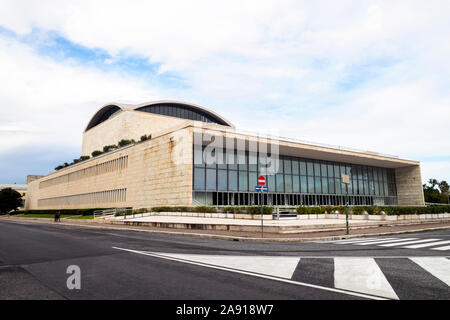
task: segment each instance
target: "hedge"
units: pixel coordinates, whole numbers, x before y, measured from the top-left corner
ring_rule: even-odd
[[[378,215],[384,212],[388,215],[398,215],[421,214],[429,214],[450,213],[450,204],[445,206],[426,206],[428,207],[420,206],[353,206],[349,208],[349,212],[355,215],[361,215],[366,212],[371,215]],[[341,214],[345,214],[346,207],[344,206],[311,207],[301,206],[297,207],[297,214],[314,214],[333,213],[337,211]]]
[[[207,206],[186,207],[181,206],[177,207],[162,206],[160,207],[155,207],[151,208],[151,212],[188,212],[211,213],[215,213],[219,212],[228,213],[258,214],[262,211],[260,206],[231,206],[216,208],[217,207]],[[270,206],[263,206],[263,214],[269,215],[273,213],[274,208]]]

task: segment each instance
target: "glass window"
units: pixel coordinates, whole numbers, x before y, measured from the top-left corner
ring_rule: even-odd
[[[378,172],[377,168],[373,168],[373,179],[376,181],[378,181]]]
[[[314,166],[312,162],[308,161],[307,164],[308,175],[310,176],[314,176]]]
[[[341,180],[339,179],[335,179],[335,188],[336,194],[340,194],[342,193],[341,186]]]
[[[307,175],[306,164],[304,161],[300,161],[300,174],[303,175]]]
[[[315,177],[315,193],[321,194],[322,193],[321,178],[319,177]]]
[[[293,189],[292,182],[292,176],[290,175],[286,175],[284,176],[285,184],[285,192],[288,193],[292,193]]]
[[[347,194],[347,184],[343,183],[341,183],[341,193],[343,194]]]
[[[341,172],[340,170],[340,176],[341,178],[342,174],[346,174],[346,167],[342,165],[340,167]]]
[[[307,177],[305,176],[301,176],[301,193],[307,193]]]
[[[353,189],[352,187],[353,185],[351,180],[350,182],[347,186],[347,190],[348,190],[347,194],[353,194]]]
[[[273,192],[277,191],[276,190],[275,179],[275,175],[267,175],[266,178],[266,182],[268,187],[268,191]]]
[[[375,193],[375,188],[373,180],[370,180],[369,183],[369,187],[370,195],[374,195]]]
[[[258,184],[257,181],[258,177],[256,172],[249,172],[249,189],[250,191],[254,191],[255,186],[259,185]]]
[[[368,179],[372,181],[373,181],[373,169],[370,167],[366,168],[368,169]]]
[[[295,193],[299,193],[300,191],[300,187],[299,176],[295,175],[291,178],[293,178],[293,192]]]
[[[194,189],[197,190],[205,190],[205,169],[201,168],[194,168]]]
[[[205,165],[203,159],[203,153],[202,146],[200,145],[194,145],[194,165],[198,167],[204,167]]]
[[[239,191],[248,191],[248,172],[246,171],[239,171]]]
[[[294,175],[298,175],[299,173],[299,162],[296,160],[292,160],[292,172]]]
[[[314,164],[314,173],[315,177],[319,177],[321,176],[320,171],[320,163],[316,162]]]
[[[286,160],[282,161],[284,162],[284,173],[287,174],[291,174],[292,172],[291,164],[291,160]]]
[[[280,157],[278,162],[279,166],[278,169],[278,173],[282,173],[284,172],[284,168],[283,164],[284,162],[282,158]]]
[[[322,178],[322,193],[324,194],[328,194],[328,183],[327,178]]]
[[[363,181],[362,180],[358,180],[358,193],[359,195],[363,195],[364,193]]]
[[[209,190],[216,190],[216,170],[214,169],[207,169],[206,172],[206,189]]]
[[[323,177],[327,177],[327,165],[323,163],[321,165],[321,176]]]
[[[228,181],[229,185],[228,189],[231,191],[237,191],[238,187],[237,182],[238,180],[237,175],[237,171],[231,170],[229,171],[228,172]]]
[[[334,177],[333,166],[334,165],[329,164],[327,165],[328,169],[328,176],[329,178]]]
[[[236,170],[237,168],[237,155],[236,150],[228,150],[227,154],[228,166],[229,169],[233,169]]]
[[[368,172],[367,167],[363,167],[363,179],[366,180],[368,179]]]
[[[257,154],[254,152],[250,152],[249,155],[249,171],[254,171],[256,172],[258,167],[257,165],[258,161]]]
[[[314,177],[310,176],[308,176],[308,193],[314,194],[313,193],[315,192],[314,185]]]
[[[277,174],[276,176],[277,190],[275,191],[280,192],[284,192],[284,178],[283,174]]]
[[[247,167],[248,161],[248,154],[244,151],[238,151],[237,155],[238,157],[238,164],[239,170],[248,170],[248,165]]]
[[[218,157],[217,155],[218,168],[221,169],[227,169],[227,165],[226,150],[222,148],[216,148]]]
[[[221,191],[227,191],[228,186],[227,181],[228,183],[228,177],[227,170],[218,170],[218,178],[217,176],[218,182],[217,180],[218,190]]]
[[[330,194],[335,194],[334,179],[335,178],[328,178],[328,190]]]
[[[375,195],[380,195],[379,189],[379,185],[378,181],[375,181],[374,184]]]
[[[335,173],[334,177],[336,178],[340,178],[340,169],[339,165],[334,165],[334,175]]]
[[[383,183],[384,189],[384,195],[387,196],[389,195],[388,189],[388,185],[387,182],[385,182]]]

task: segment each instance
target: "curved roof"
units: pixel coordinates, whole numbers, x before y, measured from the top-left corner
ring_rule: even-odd
[[[232,127],[234,128],[234,125],[224,118],[216,113],[208,109],[201,106],[189,103],[171,100],[158,100],[160,101],[147,102],[136,105],[115,103],[109,103],[101,107],[94,115],[89,122],[85,130],[86,131],[107,120],[116,114],[123,111],[132,110],[152,113],[166,115],[181,118],[202,121]]]

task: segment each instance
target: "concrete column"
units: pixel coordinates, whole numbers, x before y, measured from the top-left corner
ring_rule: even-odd
[[[398,201],[398,206],[420,206],[424,205],[424,197],[422,183],[420,164],[415,166],[410,166],[398,168],[395,169],[396,178],[396,182]]]

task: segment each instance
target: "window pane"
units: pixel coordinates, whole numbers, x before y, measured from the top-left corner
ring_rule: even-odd
[[[313,193],[315,192],[314,185],[314,177],[308,176],[308,193]]]
[[[299,173],[299,162],[297,160],[293,160],[292,163],[292,173],[296,175],[300,174]]]
[[[307,175],[306,164],[304,161],[300,161],[300,174],[303,175]]]
[[[341,187],[341,183],[340,179],[335,179],[335,188],[336,194],[341,194],[342,192]]]
[[[228,182],[227,175],[227,170],[218,170],[218,182],[217,180],[218,186],[218,190],[221,191],[226,191],[227,189],[227,180]]]
[[[320,163],[315,162],[314,165],[314,173],[315,177],[320,177]]]
[[[194,145],[194,164],[195,166],[204,167],[203,154],[202,146],[200,145]]]
[[[328,190],[330,194],[335,194],[334,182],[334,178],[328,178]]]
[[[333,165],[329,164],[327,165],[328,169],[328,176],[329,178],[334,177],[333,169]]]
[[[246,171],[239,171],[239,191],[248,191],[248,172]]]
[[[285,184],[285,192],[288,193],[292,193],[293,190],[292,185],[292,176],[290,175],[286,175],[284,176]]]
[[[282,161],[284,162],[284,173],[287,174],[291,174],[292,172],[291,164],[291,160],[286,160]]]
[[[283,174],[277,174],[276,176],[277,190],[275,191],[280,192],[284,192],[284,178]]]
[[[276,188],[275,183],[275,175],[267,175],[266,178],[266,182],[268,187],[268,191],[273,192],[275,192]]]
[[[201,168],[194,168],[194,189],[197,190],[205,190],[205,169]]]
[[[335,178],[339,178],[340,176],[340,169],[339,165],[334,165],[334,174]]]
[[[328,183],[327,178],[322,178],[322,193],[324,194],[328,194]]]
[[[301,193],[307,193],[307,177],[305,176],[301,176]]]
[[[206,172],[206,189],[209,190],[216,190],[216,170],[214,169],[207,169]]]
[[[358,180],[358,193],[359,195],[363,195],[364,193],[363,181],[362,180]]]
[[[351,180],[349,185],[348,183],[347,190],[348,188],[348,194],[353,194],[353,188],[352,187],[353,185]]]
[[[327,168],[326,164],[323,164],[322,162],[321,167],[321,176],[323,177],[327,177]]]
[[[228,176],[229,190],[232,191],[237,191],[237,171],[233,171],[232,170],[228,171]]]
[[[309,177],[310,176],[314,176],[314,172],[313,163],[311,162],[307,162],[307,168]]]
[[[300,187],[299,176],[295,175],[293,177],[293,192],[295,193],[299,193],[300,191]]]
[[[321,182],[321,178],[319,177],[315,177],[315,193],[321,194],[322,192]]]
[[[257,179],[258,177],[256,172],[249,172],[249,189],[250,191],[254,191],[255,186],[257,186]]]

